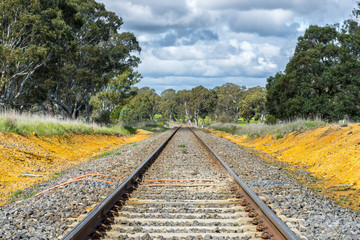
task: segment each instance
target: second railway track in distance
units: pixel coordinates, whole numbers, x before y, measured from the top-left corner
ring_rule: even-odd
[[[246,187],[223,161],[190,129],[186,127],[182,127],[173,133],[173,137],[165,142],[165,148],[160,147],[153,157],[150,157],[132,175],[108,197],[101,203],[76,227],[66,235],[64,239],[200,239],[298,239],[252,191]]]

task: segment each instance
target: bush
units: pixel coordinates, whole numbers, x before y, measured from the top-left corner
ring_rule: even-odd
[[[93,119],[96,123],[101,124],[110,124],[111,122],[110,116],[111,112],[109,111],[102,111],[97,115],[93,116]]]
[[[133,110],[131,108],[125,107],[121,109],[119,116],[119,120],[124,123],[130,123],[134,122],[133,119]]]
[[[277,121],[276,117],[273,115],[268,115],[266,119],[265,123],[269,125],[275,125]]]
[[[231,134],[236,134],[237,130],[238,130],[238,126],[235,124],[228,123],[226,124],[216,124],[210,125],[210,129],[211,128],[215,130],[223,131]]]
[[[118,122],[120,119],[120,115],[122,108],[123,107],[117,106],[116,106],[110,114],[110,120],[114,123]]]

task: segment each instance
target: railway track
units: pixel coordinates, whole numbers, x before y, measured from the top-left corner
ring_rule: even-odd
[[[299,239],[286,226],[231,170],[191,129],[183,127],[175,130],[171,136],[149,157],[115,190],[89,213],[81,222],[66,235],[64,239],[181,239]]]

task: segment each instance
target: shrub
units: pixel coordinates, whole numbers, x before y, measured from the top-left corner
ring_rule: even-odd
[[[265,123],[269,125],[273,125],[276,124],[277,120],[275,116],[273,115],[268,115],[266,119]]]

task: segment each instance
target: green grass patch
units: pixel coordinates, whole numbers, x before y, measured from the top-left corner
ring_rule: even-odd
[[[182,144],[177,146],[180,148],[185,148],[187,146],[184,144]]]
[[[24,200],[29,198],[35,195],[39,192],[39,188],[38,185],[34,185],[26,190],[18,190],[16,191],[9,197],[8,202],[12,203],[13,202],[21,200]],[[30,188],[30,192],[28,191]]]
[[[116,149],[114,150],[102,153],[98,155],[92,157],[92,159],[97,159],[109,156],[116,156],[121,155],[121,152],[118,152],[119,149]]]
[[[61,173],[57,172],[55,172],[53,176],[50,180],[53,180],[59,177],[60,175],[61,177]]]

